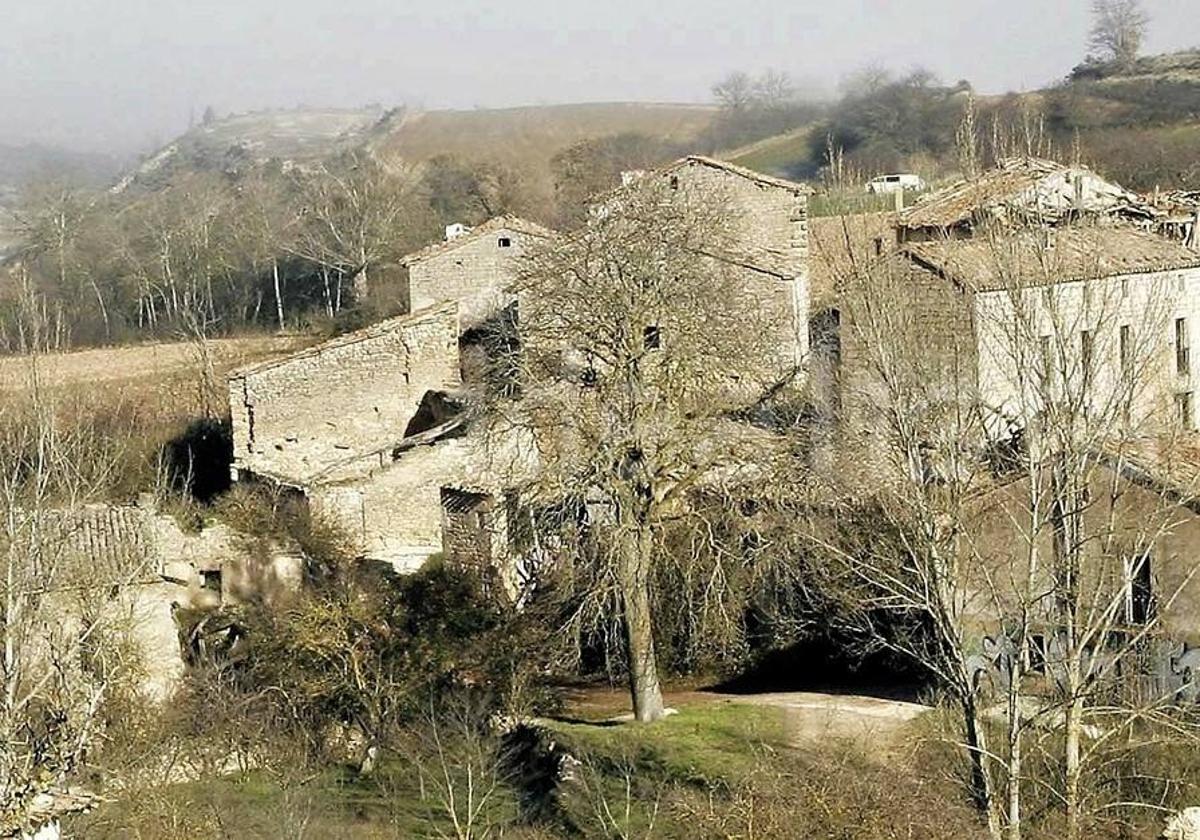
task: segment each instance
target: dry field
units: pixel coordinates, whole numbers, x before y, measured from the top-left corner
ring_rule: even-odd
[[[199,370],[200,362],[197,345],[190,342],[173,342],[83,350],[67,353],[44,354],[35,360],[39,381],[49,387],[147,385],[188,376]],[[209,343],[217,373],[220,377],[236,366],[282,354],[310,344],[314,340],[304,336],[258,336],[252,337],[213,340]],[[27,356],[0,356],[0,390],[22,389],[30,385],[33,360]]]

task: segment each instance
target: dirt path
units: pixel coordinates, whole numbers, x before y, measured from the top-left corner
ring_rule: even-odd
[[[772,693],[737,695],[713,695],[729,702],[780,708],[784,713],[789,742],[798,747],[812,746],[831,739],[853,741],[885,751],[895,746],[909,724],[930,709],[920,704],[856,695],[841,695],[810,692],[776,692]]]

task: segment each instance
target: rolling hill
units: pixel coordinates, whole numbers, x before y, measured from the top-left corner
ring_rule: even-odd
[[[404,108],[300,109],[257,112],[230,116],[194,128],[146,159],[117,184],[117,192],[135,185],[153,188],[169,181],[178,172],[190,170],[232,171],[269,160],[305,165],[348,150],[366,150],[384,159],[417,164],[444,153],[470,161],[486,161],[511,166],[537,180],[548,173],[547,165],[556,152],[581,140],[632,131],[685,146],[698,141],[716,113],[715,107],[700,105],[636,103],[591,103],[498,109],[411,111]]]

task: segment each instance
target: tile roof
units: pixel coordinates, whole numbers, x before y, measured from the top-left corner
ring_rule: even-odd
[[[797,194],[808,194],[812,192],[812,188],[800,183],[767,175],[729,162],[701,155],[689,155],[663,167],[650,174],[666,174],[689,165],[699,165],[724,171],[765,186],[781,189]]]
[[[1037,286],[1054,283],[1200,267],[1200,253],[1170,239],[1127,225],[1086,225],[1020,231],[998,239],[984,237],[904,243],[899,252],[965,287],[977,291],[990,291],[1019,286]]]
[[[536,223],[510,215],[501,215],[490,219],[467,232],[453,239],[435,242],[417,251],[407,255],[400,260],[400,265],[407,267],[443,253],[448,252],[488,234],[492,234],[502,230],[510,230],[547,239],[555,235],[554,231]]]
[[[814,309],[824,308],[833,302],[840,287],[876,261],[880,255],[891,253],[896,247],[896,213],[886,212],[809,218],[808,224],[809,238],[809,297]],[[879,251],[876,247],[877,240],[881,240]]]
[[[1052,161],[1029,157],[1005,160],[997,167],[971,179],[961,181],[927,195],[901,215],[901,225],[908,228],[949,228],[971,221],[982,211],[1028,204],[1034,198],[1030,192],[1054,176],[1067,173],[1085,174],[1100,181],[1095,174],[1081,166],[1068,166]],[[1102,210],[1124,209],[1141,216],[1153,216],[1153,210],[1136,195],[1115,184],[1099,181],[1104,184],[1098,208]],[[1048,203],[1040,212],[1052,215],[1061,210],[1055,207],[1063,203],[1061,193],[1036,197]]]

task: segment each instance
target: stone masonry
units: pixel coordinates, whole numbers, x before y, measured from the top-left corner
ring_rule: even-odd
[[[301,488],[318,480],[323,472],[366,453],[381,452],[403,437],[426,392],[452,390],[460,386],[457,309],[455,303],[444,303],[413,314],[391,319],[278,360],[239,369],[230,375],[230,401],[235,444],[234,470],[266,477]]]

